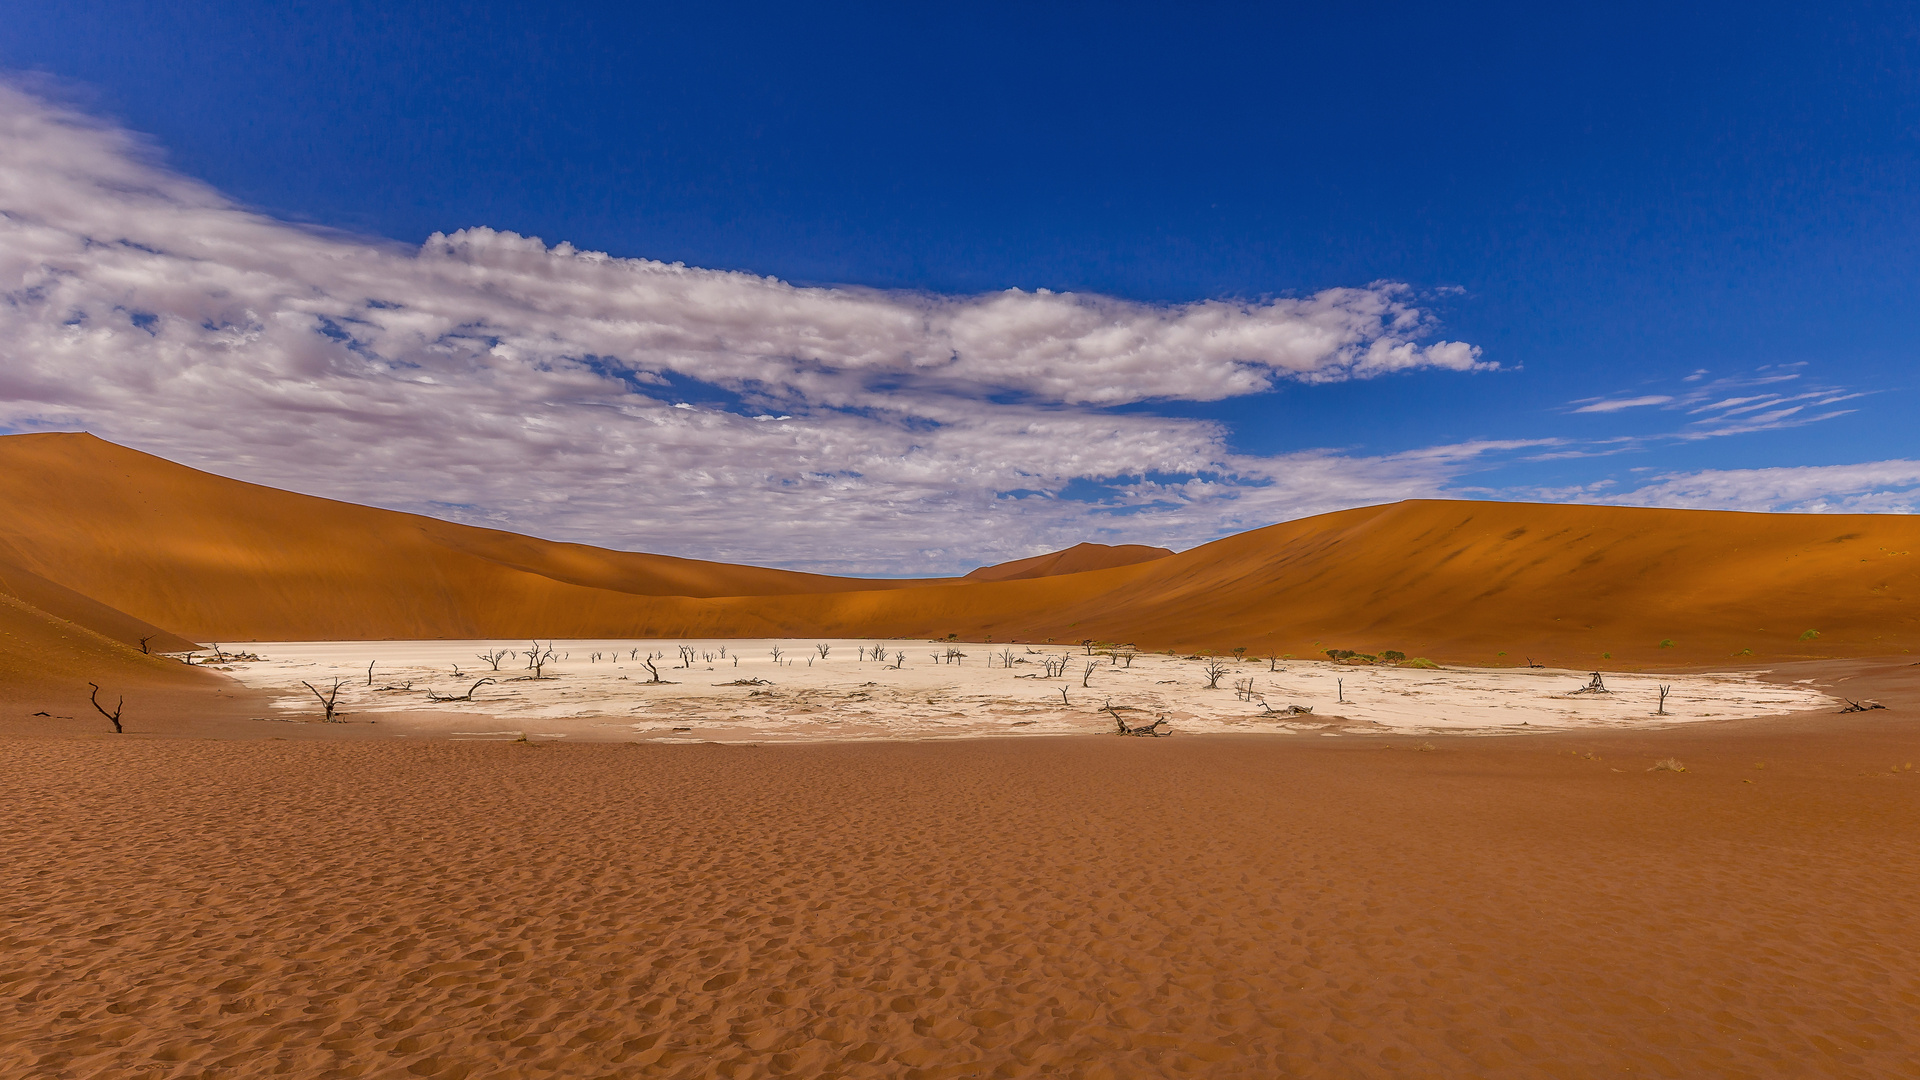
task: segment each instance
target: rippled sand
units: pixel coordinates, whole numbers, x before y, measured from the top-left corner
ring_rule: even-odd
[[[1920,913],[1920,782],[1917,728],[1898,710],[1855,717],[1505,739],[1082,738],[748,746],[11,737],[0,739],[0,1074],[10,1077],[1485,1076],[1920,1076],[1920,970],[1910,952]],[[1668,756],[1688,771],[1647,771]]]

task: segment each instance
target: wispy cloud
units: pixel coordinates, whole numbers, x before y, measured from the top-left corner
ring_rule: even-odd
[[[1292,298],[1157,305],[1046,291],[957,296],[797,286],[772,278],[611,256],[479,227],[433,237],[417,249],[291,225],[250,211],[163,166],[139,137],[0,85],[0,424],[18,430],[80,427],[202,467],[313,493],[449,515],[557,536],[700,556],[854,571],[949,570],[1093,537],[1183,544],[1298,514],[1436,492],[1498,443],[1366,458],[1319,451],[1257,458],[1229,452],[1226,429],[1209,421],[1111,413],[1106,406],[1161,400],[1211,401],[1268,390],[1281,382],[1324,383],[1419,369],[1490,371],[1475,346],[1443,339],[1408,287],[1386,282]],[[1072,497],[1087,482],[1102,483],[1112,500]]]
[[[1803,364],[1767,365],[1751,371],[1700,383],[1707,373],[1699,369],[1679,380],[1683,383],[1699,383],[1670,394],[1585,398],[1568,403],[1572,414],[1613,413],[1636,408],[1656,408],[1663,412],[1677,412],[1696,418],[1673,430],[1630,437],[1629,445],[1602,450],[1575,449],[1555,455],[1563,457],[1594,456],[1598,453],[1613,453],[1663,440],[1691,441],[1808,425],[1848,415],[1854,409],[1833,409],[1828,406],[1866,396],[1866,392],[1831,386],[1816,386],[1793,394],[1770,390],[1752,393],[1753,389],[1795,382],[1804,378]]]
[[[1755,511],[1821,513],[1914,513],[1920,506],[1920,461],[1900,459],[1858,464],[1701,471],[1660,475],[1635,490],[1614,494],[1591,488],[1563,493],[1583,500],[1631,505]]]
[[[1572,410],[1576,413],[1608,413],[1626,409],[1666,404],[1675,400],[1671,395],[1647,395],[1633,398],[1599,400]]]

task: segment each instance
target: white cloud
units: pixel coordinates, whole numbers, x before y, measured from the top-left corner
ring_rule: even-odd
[[[1920,506],[1920,461],[1892,460],[1859,464],[1703,471],[1662,475],[1634,491],[1595,498],[1596,492],[1584,493],[1594,501],[1645,506],[1773,512],[1827,513],[1914,513]]]
[[[0,84],[0,424],[14,429],[81,428],[200,467],[304,491],[583,540],[698,556],[859,571],[948,570],[1090,538],[1191,544],[1235,528],[1378,500],[1432,494],[1496,443],[1364,459],[1319,452],[1260,458],[1229,453],[1224,428],[1205,421],[1107,413],[1104,406],[1161,399],[1209,401],[1266,390],[1283,381],[1320,383],[1416,369],[1491,370],[1474,346],[1430,339],[1435,325],[1406,288],[1389,282],[1276,300],[1155,305],[1047,291],[951,296],[796,286],[771,278],[610,256],[479,227],[433,237],[417,249],[286,224],[239,207],[206,186],[167,171],[138,137]],[[1062,497],[1074,481],[1101,481],[1110,496],[1091,502]]]
[[[1633,408],[1667,404],[1675,399],[1670,395],[1648,395],[1633,398],[1596,401],[1573,410],[1576,413],[1608,413]]]

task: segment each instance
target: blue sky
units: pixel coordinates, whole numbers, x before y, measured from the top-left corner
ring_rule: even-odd
[[[1030,507],[989,539],[882,524],[923,517],[925,493],[850,486],[842,497],[867,504],[835,534],[798,531],[771,547],[737,539],[737,510],[695,524],[622,516],[616,492],[569,509],[528,490],[427,490],[394,464],[354,459],[354,482],[311,469],[313,455],[265,427],[253,446],[212,447],[193,425],[37,390],[12,392],[11,429],[82,425],[208,468],[298,488],[610,544],[865,572],[938,570],[1084,537],[1188,543],[1267,520],[1406,494],[1650,502],[1760,509],[1911,510],[1916,498],[1912,334],[1920,256],[1920,18],[1903,6],[1328,6],[805,6],[305,5],[1,4],[0,67],[27,98],[136,136],[129,154],[264,218],[409,246],[479,226],[616,256],[939,298],[1046,289],[1166,310],[1208,299],[1252,304],[1392,281],[1425,323],[1415,340],[1474,346],[1480,370],[1424,360],[1369,377],[1280,377],[1253,391],[1083,401],[1003,381],[943,391],[944,410],[1009,400],[1087,418],[1213,422],[1219,463],[1145,456],[1135,476],[1058,468],[1025,487],[994,479],[991,494],[1033,491],[1086,512]],[[1141,490],[1140,477],[1217,480],[1236,455],[1264,460],[1243,487],[1271,489],[1300,453],[1334,463],[1309,492],[1240,501],[1230,514],[1199,496]],[[753,412],[741,399],[764,379],[653,364],[661,402]],[[871,557],[835,551],[846,528],[871,536]],[[845,411],[866,406],[800,394],[791,408]],[[818,465],[793,484],[836,484]],[[967,450],[940,467],[965,473]]]

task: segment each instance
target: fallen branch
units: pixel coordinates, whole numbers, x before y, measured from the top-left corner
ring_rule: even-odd
[[[1572,695],[1591,694],[1612,694],[1610,690],[1605,687],[1601,672],[1595,671],[1590,674],[1590,680],[1588,684],[1581,688],[1571,692]]]
[[[1839,712],[1846,713],[1861,712],[1888,708],[1877,700],[1863,699],[1859,701],[1843,698],[1848,704]]]
[[[464,695],[439,695],[429,688],[427,692],[429,700],[435,702],[464,701],[470,701],[479,687],[488,683],[498,681],[491,677],[477,680]]]

